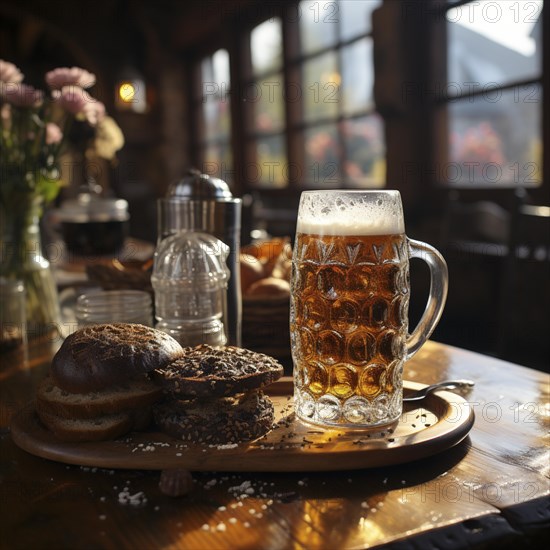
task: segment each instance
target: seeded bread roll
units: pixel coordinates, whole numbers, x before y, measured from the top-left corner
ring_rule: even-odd
[[[279,379],[283,373],[283,366],[272,357],[245,349],[231,346],[216,348],[203,344],[192,348],[185,348],[183,354],[180,358],[166,366],[156,369],[153,373],[153,378],[160,383],[166,393],[177,399],[184,399],[192,397],[220,397],[229,396],[261,388]]]
[[[260,392],[255,391],[248,394],[211,400],[198,400],[190,401],[176,400],[154,405],[153,410],[153,416],[156,424],[162,431],[176,438],[194,443],[213,444],[229,444],[256,439],[267,433],[272,428],[274,420],[274,408],[271,400]]]
[[[55,386],[51,378],[44,379],[39,385],[36,396],[36,409],[40,412],[69,419],[90,419],[145,407],[150,406],[161,398],[162,392],[160,387],[143,375],[138,378],[98,392],[80,393],[70,393]]]
[[[55,385],[68,392],[77,393],[85,393],[97,391],[116,385],[133,378],[140,374],[149,372],[156,368],[162,368],[182,355],[183,350],[179,343],[170,336],[158,330],[137,324],[118,323],[97,325],[85,327],[68,336],[53,359],[50,371],[50,375]]]

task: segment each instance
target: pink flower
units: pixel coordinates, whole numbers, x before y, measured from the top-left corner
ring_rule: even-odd
[[[73,85],[71,86],[65,86],[60,90],[55,90],[53,93],[54,100],[64,109],[80,120],[86,120],[90,125],[94,126],[105,117],[105,108],[103,104],[88,94],[85,90],[78,86]]]
[[[51,90],[59,90],[66,86],[70,86],[74,85],[84,89],[89,88],[95,84],[96,80],[96,75],[78,67],[67,68],[68,67],[57,68],[45,74],[45,80]]]
[[[53,91],[54,100],[64,109],[74,115],[82,114],[87,103],[94,101],[94,99],[83,89],[77,86],[65,86],[60,90]]]
[[[42,104],[44,97],[44,92],[28,85],[17,83],[1,83],[0,88],[0,96],[9,103],[17,107],[37,107]]]
[[[14,64],[0,59],[0,82],[11,83],[18,83],[22,82],[24,76],[18,68]]]
[[[63,133],[57,124],[53,123],[47,123],[45,133],[45,141],[47,145],[51,145],[60,143],[63,137]]]

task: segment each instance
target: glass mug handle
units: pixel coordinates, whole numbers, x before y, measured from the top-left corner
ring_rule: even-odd
[[[430,289],[428,301],[424,312],[418,324],[412,333],[408,337],[406,343],[407,359],[411,358],[422,346],[432,333],[436,326],[442,314],[447,295],[448,287],[448,271],[446,262],[442,255],[433,247],[423,242],[407,238],[409,249],[409,257],[422,259],[428,264],[430,271]]]

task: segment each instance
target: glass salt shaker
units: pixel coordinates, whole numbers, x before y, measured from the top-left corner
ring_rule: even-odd
[[[151,280],[155,295],[156,328],[165,332],[173,337],[183,346],[194,346],[202,343],[214,346],[223,346],[227,341],[222,320],[225,316],[227,304],[227,282],[230,274],[226,262],[230,248],[220,240],[206,233],[190,231],[181,231],[166,238],[159,243],[155,256]]]

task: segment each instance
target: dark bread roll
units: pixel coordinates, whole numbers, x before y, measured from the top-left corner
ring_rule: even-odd
[[[231,346],[216,348],[204,344],[191,348],[185,348],[182,356],[168,365],[157,369],[152,374],[153,378],[160,383],[166,393],[177,399],[184,399],[192,397],[204,397],[208,398],[229,396],[255,389],[261,388],[279,379],[283,373],[283,366],[275,359],[267,355],[242,348]]]
[[[256,391],[241,395],[210,400],[194,400],[188,401],[174,400],[158,404],[153,406],[153,416],[156,424],[162,431],[173,437],[194,443],[219,444],[230,444],[257,439],[271,430],[274,422],[274,408],[271,400],[260,392]]]
[[[92,325],[81,329],[68,336],[54,357],[51,366],[50,375],[55,385],[63,390],[74,393],[85,393],[97,391],[116,385],[133,378],[140,374],[149,372],[157,368],[162,368],[182,355],[183,349],[175,339],[161,331],[138,324],[117,323],[111,324]]]
[[[80,393],[70,393],[56,386],[49,377],[43,380],[38,387],[36,397],[36,411],[69,419],[90,419],[106,415],[110,415],[134,409],[140,409],[151,405],[161,399],[162,393],[161,388],[142,374],[140,377],[98,392]]]

